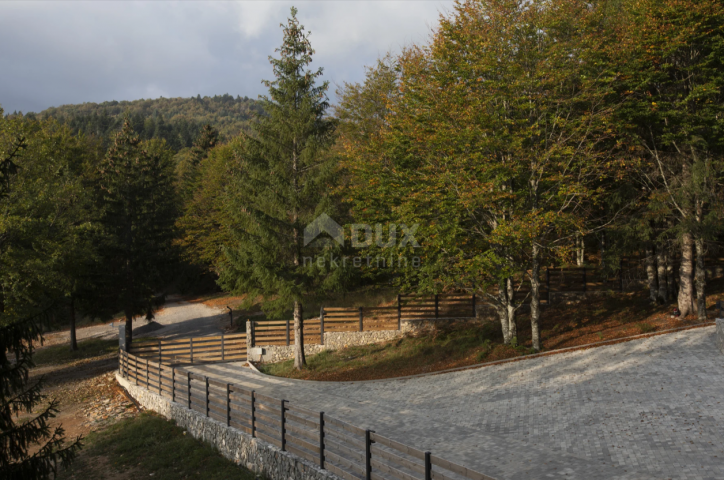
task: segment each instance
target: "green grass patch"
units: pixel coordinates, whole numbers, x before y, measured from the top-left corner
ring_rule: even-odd
[[[225,458],[213,447],[192,437],[174,423],[150,412],[145,412],[136,417],[121,421],[100,432],[90,434],[85,440],[86,446],[76,462],[66,471],[61,474],[59,478],[97,478],[97,457],[105,457],[112,468],[120,472],[131,471],[133,478],[152,478],[158,480],[193,479],[214,480],[254,480],[257,475]]]
[[[41,348],[34,353],[33,358],[37,366],[53,364],[62,364],[81,359],[95,357],[118,351],[118,339],[89,339],[78,342],[78,350],[72,351],[69,344],[55,345]]]
[[[318,354],[307,356],[307,368],[301,371],[294,370],[292,360],[271,364],[264,364],[260,367],[263,372],[271,375],[295,378],[326,380],[359,380],[400,376],[456,366],[458,362],[472,363],[529,353],[526,347],[511,347],[499,345],[500,340],[498,330],[492,323],[482,326],[461,324],[416,337],[404,337],[382,344],[355,346],[333,351],[324,351]]]
[[[656,331],[656,326],[649,324],[651,323],[645,322],[640,322],[636,324],[636,327],[642,335],[643,334],[650,333]]]

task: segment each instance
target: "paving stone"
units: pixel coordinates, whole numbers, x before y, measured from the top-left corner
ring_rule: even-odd
[[[501,479],[559,478],[574,479],[724,479],[724,357],[715,344],[715,327],[706,327],[613,345],[458,372],[405,379],[362,382],[314,382],[276,378],[253,373],[237,364],[219,364],[193,367],[199,373],[251,387],[264,394],[282,398],[366,428]]]

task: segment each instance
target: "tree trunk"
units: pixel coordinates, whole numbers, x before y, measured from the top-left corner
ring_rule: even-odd
[[[298,370],[307,365],[304,350],[303,325],[303,308],[301,302],[295,299],[293,312],[294,324],[295,347],[294,368]]]
[[[130,346],[132,342],[132,327],[133,317],[130,313],[130,311],[126,311],[125,314],[126,321],[125,325],[126,343],[127,346]]]
[[[599,238],[600,248],[600,259],[599,264],[602,269],[606,266],[605,260],[606,246],[606,232],[602,231]]]
[[[515,293],[514,286],[512,277],[511,278],[506,279],[506,297],[507,301],[506,305],[506,309],[508,320],[508,325],[510,340],[517,339],[516,309],[515,307],[514,298]]]
[[[666,273],[666,258],[665,249],[663,244],[659,244],[656,248],[657,274],[658,288],[658,300],[660,304],[668,304],[668,293]]]
[[[509,326],[508,315],[506,307],[502,304],[495,303],[495,308],[498,314],[501,325],[501,328],[503,336],[503,343],[507,345],[510,343],[510,335]]]
[[[684,233],[682,237],[680,270],[679,275],[679,282],[678,305],[682,318],[694,312],[692,275],[693,271],[693,254],[692,247],[693,241],[691,233]]]
[[[579,267],[584,265],[585,257],[585,245],[583,236],[579,232],[576,236],[576,263]]]
[[[668,295],[669,301],[673,301],[673,299],[677,297],[678,293],[677,291],[675,270],[674,265],[676,256],[675,255],[675,250],[673,244],[669,246],[669,247],[666,259],[666,269],[667,283]]]
[[[69,305],[70,327],[70,347],[72,351],[78,350],[76,334],[76,315],[74,305],[74,298],[75,297],[71,296]]]
[[[657,301],[658,293],[658,287],[657,283],[656,274],[655,258],[653,249],[651,246],[647,246],[645,251],[646,255],[645,261],[647,277],[650,295],[650,299],[653,303]]]
[[[705,244],[703,238],[697,237],[695,241],[696,255],[696,269],[695,278],[697,302],[696,308],[698,316],[698,320],[703,321],[707,321],[705,288],[706,284],[706,278],[705,261],[704,257],[705,253]]]
[[[531,304],[530,302],[531,316],[532,348],[536,351],[540,351],[540,334],[539,330],[540,316],[540,246],[533,244],[532,251],[531,286]]]
[[[494,305],[498,314],[500,320],[503,337],[503,341],[506,345],[510,343],[512,337],[510,327],[511,323],[509,315],[507,289],[505,280],[500,282],[497,300]]]

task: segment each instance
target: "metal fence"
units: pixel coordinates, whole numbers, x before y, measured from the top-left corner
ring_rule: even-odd
[[[197,374],[181,367],[174,367],[120,350],[119,371],[124,378],[188,408],[262,440],[348,480],[495,480],[490,477],[432,454],[406,445],[368,429],[363,429],[328,415],[294,405],[288,401],[260,394],[254,390]]]

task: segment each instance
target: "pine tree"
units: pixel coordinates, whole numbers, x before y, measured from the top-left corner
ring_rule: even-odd
[[[16,424],[17,416],[20,412],[31,413],[36,406],[46,398],[41,392],[42,378],[28,387],[28,372],[32,365],[33,343],[41,338],[41,316],[35,316],[21,321],[15,321],[0,328],[0,477],[10,479],[35,479],[48,478],[51,473],[57,473],[58,464],[67,465],[73,460],[81,446],[81,437],[77,438],[69,444],[65,444],[63,427],[58,426],[52,429],[47,422],[58,412],[58,402],[53,399],[37,416]],[[29,453],[30,448],[42,444],[33,454]],[[14,352],[14,361],[9,361],[8,352]]]
[[[34,343],[41,338],[41,314],[20,320],[5,312],[5,298],[0,297],[0,311],[4,312],[0,320],[0,384],[0,478],[17,479],[48,478],[50,474],[56,472],[58,464],[66,465],[73,459],[81,445],[79,438],[67,445],[64,441],[64,431],[62,427],[50,428],[48,422],[57,411],[58,403],[52,399],[44,410],[31,419],[16,423],[18,413],[23,412],[30,413],[46,397],[41,393],[42,379],[28,386],[28,372],[33,365],[32,358]],[[18,171],[16,160],[21,152],[27,148],[27,143],[23,135],[14,135],[7,148],[3,145],[0,166],[0,198],[6,198],[11,190],[11,179]],[[4,125],[0,125],[0,140],[7,140]],[[41,444],[34,454],[30,454],[29,450]],[[7,243],[2,241],[0,248],[7,249]],[[0,124],[2,124],[3,112],[0,108]],[[13,360],[7,357],[10,353],[14,356]]]
[[[315,84],[323,70],[310,71],[306,67],[311,63],[313,52],[308,35],[296,17],[297,10],[292,7],[291,16],[284,28],[284,39],[279,59],[270,57],[276,80],[263,82],[269,89],[269,97],[261,97],[265,113],[253,128],[253,134],[247,137],[242,154],[242,163],[228,211],[234,218],[234,245],[226,250],[227,264],[220,277],[221,286],[254,297],[262,294],[264,309],[279,315],[292,306],[296,349],[295,368],[305,366],[302,319],[304,298],[337,283],[332,279],[342,271],[319,268],[317,262],[307,262],[303,259],[319,254],[313,246],[303,245],[303,228],[322,213],[331,213],[331,207],[328,195],[334,164],[328,150],[334,140],[335,121],[324,117],[329,105],[326,95],[329,83]]]
[[[165,152],[165,142],[155,140],[144,145],[134,133],[130,123],[126,121],[100,166],[98,177],[99,185],[98,200],[105,237],[100,249],[101,262],[98,268],[98,309],[122,310],[126,318],[126,341],[132,341],[132,321],[134,316],[143,315],[150,320],[162,300],[159,293],[168,280],[166,276],[172,255],[173,226],[175,218],[174,198],[170,166],[171,156]]]

